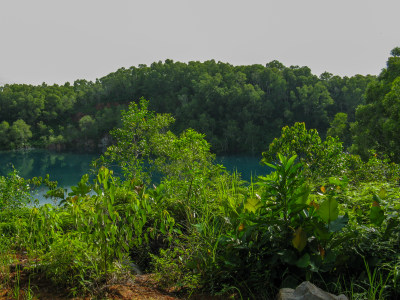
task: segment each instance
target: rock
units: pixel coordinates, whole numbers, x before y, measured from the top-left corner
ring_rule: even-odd
[[[349,300],[346,296],[342,294],[338,296],[329,293],[324,291],[313,284],[307,281],[305,281],[298,286],[295,290],[288,288],[281,288],[277,296],[277,300]]]
[[[276,298],[278,300],[282,300],[293,299],[291,298],[295,290],[290,288],[283,288],[281,289],[280,289],[278,294]]]

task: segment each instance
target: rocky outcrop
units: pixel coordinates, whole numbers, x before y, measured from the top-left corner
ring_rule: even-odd
[[[324,291],[313,284],[307,281],[305,281],[299,285],[296,289],[282,288],[279,292],[276,299],[279,300],[349,300],[346,296],[342,294],[337,296]]]

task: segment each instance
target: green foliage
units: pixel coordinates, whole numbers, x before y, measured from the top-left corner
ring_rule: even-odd
[[[279,162],[277,165],[266,164],[276,170],[276,171],[267,177],[260,177],[261,182],[265,184],[266,188],[262,199],[268,199],[273,200],[267,205],[271,207],[273,214],[282,217],[285,222],[289,223],[292,217],[304,208],[308,198],[309,191],[304,182],[305,179],[299,170],[302,166],[301,164],[294,164],[297,156],[293,156],[289,159],[282,155],[278,154]]]
[[[373,149],[379,153],[383,153],[389,156],[392,161],[399,162],[400,146],[397,136],[399,129],[399,119],[400,83],[400,58],[397,54],[398,51],[396,47],[392,52],[392,57],[388,57],[387,68],[382,70],[377,82],[370,84],[366,92],[366,104],[358,106],[356,114],[356,120],[351,129],[353,136],[354,143],[352,147],[352,151],[360,155],[365,161],[369,156],[369,150]]]
[[[178,290],[194,290],[200,288],[200,275],[193,272],[193,269],[189,268],[191,257],[195,254],[189,249],[185,249],[178,246],[171,249],[164,250],[160,249],[160,256],[152,255],[152,262],[156,276],[156,279],[163,288],[172,287]]]
[[[93,290],[108,282],[126,260],[137,262],[157,273],[161,284],[189,292],[199,289],[216,294],[234,290],[245,297],[257,299],[275,297],[278,287],[293,287],[301,281],[310,280],[334,292],[338,282],[351,282],[354,293],[370,297],[396,297],[400,294],[399,281],[400,192],[397,181],[400,174],[398,165],[389,162],[389,158],[373,152],[368,161],[343,152],[343,146],[336,137],[322,140],[316,129],[306,130],[304,123],[297,123],[292,127],[283,127],[281,136],[273,141],[263,156],[263,163],[273,169],[272,173],[258,178],[256,183],[244,183],[238,174],[228,174],[221,165],[215,165],[210,143],[205,140],[205,136],[192,129],[182,130],[182,124],[202,127],[219,150],[226,151],[241,144],[256,149],[268,139],[257,130],[273,129],[299,119],[312,118],[315,126],[326,129],[331,115],[326,113],[329,106],[335,114],[342,105],[348,113],[355,108],[356,103],[364,101],[361,87],[370,79],[355,77],[344,82],[327,72],[317,79],[308,68],[290,67],[274,62],[266,66],[235,67],[215,62],[184,64],[168,62],[124,70],[101,79],[95,84],[83,81],[76,82],[73,88],[65,86],[59,89],[72,97],[57,93],[57,87],[45,87],[33,98],[50,106],[49,111],[23,112],[24,116],[35,121],[33,134],[47,143],[68,140],[56,123],[58,116],[66,117],[76,103],[84,103],[81,114],[75,116],[69,130],[82,129],[76,135],[85,134],[92,139],[102,130],[114,123],[113,113],[117,114],[119,104],[135,97],[136,82],[140,82],[143,91],[152,91],[152,101],[141,100],[122,113],[121,127],[111,132],[115,143],[97,163],[97,171],[93,184],[86,174],[67,196],[46,178],[42,181],[51,187],[48,195],[62,198],[61,206],[46,205],[25,208],[31,187],[42,180],[23,180],[16,172],[0,179],[0,256],[11,247],[27,250],[35,272],[46,275],[58,284],[67,286],[74,293]],[[385,98],[387,107],[395,107],[395,84],[377,87],[384,82],[396,82],[397,56],[396,52],[386,71],[382,73],[376,86],[368,89],[366,107],[373,97],[394,92]],[[345,114],[336,114],[330,131],[339,135],[347,130]],[[175,120],[165,112],[171,112],[170,107],[175,108],[184,121],[178,121],[173,129],[183,132],[177,135],[167,129]],[[120,165],[126,179],[117,178],[103,163]],[[0,130],[8,134],[16,119],[0,124]],[[153,170],[160,174],[160,184],[149,186]],[[25,87],[7,86],[1,91],[14,100],[12,90]],[[117,105],[101,107],[111,94]],[[104,118],[108,125],[99,129],[98,122]],[[162,114],[153,113],[148,106],[162,110]],[[192,69],[194,78],[181,75]],[[245,138],[240,131],[244,125],[247,133]],[[389,122],[385,126],[394,129],[396,125]],[[147,73],[152,74],[152,80],[146,81]],[[95,114],[91,108],[97,105],[99,109]],[[204,108],[204,112],[197,117],[196,112]],[[183,81],[192,89],[182,88]],[[354,87],[350,93],[346,85]]]
[[[149,242],[149,238],[155,238],[160,231],[167,236],[172,231],[174,220],[167,213],[155,208],[156,203],[152,202],[149,196],[142,187],[136,186],[134,181],[129,181],[122,183],[112,176],[112,171],[102,167],[99,171],[93,189],[96,193],[95,197],[87,195],[91,189],[87,184],[88,176],[83,176],[81,181],[65,200],[64,204],[71,224],[81,239],[88,243],[88,247],[99,253],[101,263],[98,267],[105,276],[115,260],[122,260],[133,246],[138,246],[144,241]]]
[[[202,212],[207,191],[211,183],[211,179],[219,173],[220,167],[212,165],[215,157],[210,151],[210,145],[205,140],[203,135],[189,129],[183,132],[178,138],[171,133],[159,136],[156,153],[157,157],[155,161],[158,171],[163,175],[161,182],[165,188],[164,192],[169,199],[169,207],[175,214],[183,216],[180,218],[189,223],[195,223],[195,220]]]
[[[7,148],[10,141],[9,140],[9,132],[10,126],[8,122],[6,121],[2,121],[0,124],[0,148],[3,149]]]
[[[101,277],[101,273],[99,269],[101,262],[99,261],[101,257],[99,252],[77,236],[73,233],[70,234],[60,235],[50,246],[49,250],[41,257],[43,262],[41,266],[42,270],[51,281],[58,285],[68,287],[73,287],[73,292],[79,292],[81,293],[87,290],[93,290],[94,285],[98,284]]]
[[[143,97],[138,104],[132,102],[129,107],[129,110],[122,112],[122,128],[117,128],[111,133],[115,141],[115,145],[109,147],[103,157],[111,162],[117,162],[124,172],[125,178],[134,178],[146,182],[150,182],[149,174],[146,170],[146,164],[151,162],[154,149],[158,147],[158,142],[163,131],[167,127],[173,122],[173,118],[169,115],[155,114],[147,109],[148,102]]]
[[[368,83],[376,79],[372,76],[340,77],[327,73],[318,77],[312,74],[308,67],[286,66],[276,60],[264,65],[234,66],[230,64],[213,61],[181,63],[167,60],[163,62],[155,62],[149,66],[143,65],[136,67],[122,68],[93,82],[84,80],[76,80],[73,84],[55,85],[50,86],[45,84],[37,86],[18,84],[6,85],[0,88],[0,123],[5,121],[9,124],[22,119],[30,128],[32,135],[29,144],[35,147],[68,147],[72,149],[95,150],[98,144],[106,147],[111,143],[108,132],[120,124],[121,109],[126,109],[130,102],[143,96],[150,101],[149,107],[159,113],[168,113],[174,116],[177,120],[172,130],[176,135],[188,128],[204,133],[214,152],[219,153],[245,153],[258,154],[279,132],[283,126],[299,122],[306,122],[311,128],[315,128],[324,135],[335,114],[341,112],[348,114],[350,121],[354,121],[355,108],[360,104],[365,104],[364,93]],[[0,145],[3,149],[13,148],[7,134],[7,141]]]
[[[287,156],[297,155],[299,161],[303,163],[305,167],[306,176],[310,177],[315,180],[319,177],[323,177],[336,175],[340,175],[344,167],[344,156],[342,144],[337,138],[329,137],[323,142],[318,133],[315,129],[306,130],[304,123],[296,123],[291,127],[284,127],[282,130],[281,137],[274,139],[266,152],[263,152],[263,161],[264,163],[277,160],[276,156],[278,153]]]
[[[97,135],[96,134],[97,129],[97,125],[92,117],[88,115],[84,116],[79,120],[79,127],[85,138],[92,138]]]
[[[267,297],[272,297],[276,292],[277,285],[290,286],[303,280],[313,278],[313,274],[332,270],[338,253],[336,248],[341,245],[335,240],[349,221],[348,215],[339,215],[340,208],[338,201],[337,187],[344,188],[347,181],[332,177],[329,184],[322,194],[312,194],[304,175],[303,164],[296,162],[296,155],[289,158],[279,154],[279,160],[277,164],[267,164],[275,170],[270,175],[260,177],[259,184],[262,192],[260,204],[250,197],[239,211],[239,215],[233,221],[235,225],[220,238],[219,245],[220,254],[217,261],[220,267],[220,281],[228,280],[247,293],[251,291],[260,290],[269,291]],[[250,202],[252,209],[245,208]]]
[[[0,179],[0,210],[8,209],[17,208],[27,204],[30,198],[30,186],[29,184],[30,182],[19,176],[17,171],[14,169],[7,177],[1,176]]]
[[[348,122],[348,115],[344,113],[337,113],[334,118],[334,120],[330,123],[330,127],[327,132],[327,136],[336,137],[341,141],[348,147],[351,143],[351,139],[350,126]]]
[[[328,224],[337,219],[339,214],[338,206],[338,202],[333,198],[328,198],[323,202],[321,203],[319,208],[317,212],[318,212],[318,214],[324,222]]]
[[[384,212],[380,205],[381,199],[376,195],[374,193],[373,198],[374,201],[373,201],[370,212],[370,222],[377,226],[380,226],[384,220]]]
[[[18,235],[17,242],[32,255],[42,261],[37,267],[43,273],[56,283],[70,288],[71,292],[93,291],[105,280],[112,278],[111,274],[115,271],[115,263],[125,261],[133,249],[138,247],[144,243],[149,244],[151,240],[161,239],[171,240],[174,224],[174,220],[167,211],[163,210],[160,202],[154,197],[155,193],[147,193],[143,186],[138,186],[135,181],[128,181],[122,182],[112,175],[112,171],[102,167],[99,171],[93,185],[89,184],[89,175],[84,175],[76,187],[72,187],[72,191],[62,202],[62,206],[58,207],[48,204],[37,207],[30,208],[23,219],[19,217],[8,218],[5,224],[11,224],[15,228],[11,230],[4,225],[0,227],[1,238],[5,235]]]
[[[9,129],[9,138],[11,142],[12,148],[25,148],[29,145],[28,142],[31,137],[32,137],[32,133],[30,129],[30,125],[26,124],[24,120],[18,119],[20,120],[15,121]]]

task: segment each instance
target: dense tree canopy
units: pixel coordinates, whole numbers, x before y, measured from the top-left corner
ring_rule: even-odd
[[[398,135],[400,131],[400,63],[399,48],[396,48],[391,51],[392,56],[388,58],[387,66],[380,74],[377,81],[371,83],[366,92],[366,103],[358,107],[356,113],[356,121],[352,127],[352,132],[354,140],[352,151],[364,157],[368,157],[368,151],[372,149],[378,152],[386,154],[394,161],[400,162],[400,140]]]
[[[37,147],[48,147],[55,144],[62,144],[72,148],[95,148],[111,129],[120,124],[120,111],[127,108],[130,101],[138,101],[142,96],[149,100],[149,109],[162,113],[169,113],[175,117],[176,121],[171,131],[179,134],[189,127],[204,133],[214,152],[221,153],[260,153],[285,125],[292,125],[296,122],[305,122],[309,128],[316,128],[323,137],[335,115],[340,112],[347,114],[350,122],[354,121],[354,111],[359,104],[365,104],[364,93],[367,85],[375,80],[373,76],[338,77],[326,72],[319,77],[313,75],[308,67],[286,66],[276,60],[264,65],[234,66],[229,64],[215,61],[181,63],[167,60],[163,62],[155,62],[149,66],[141,65],[127,69],[123,68],[93,82],[84,80],[78,80],[71,84],[49,86],[45,84],[38,86],[15,84],[0,87],[0,115],[1,131],[7,130],[6,121],[9,125],[18,120],[23,120],[30,128],[33,136],[29,140],[30,145]],[[0,148],[22,147],[28,144],[11,144],[1,138]]]

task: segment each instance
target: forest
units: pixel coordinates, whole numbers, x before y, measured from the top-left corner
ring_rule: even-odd
[[[52,297],[83,299],[112,299],[115,286],[131,288],[144,272],[168,299],[198,299],[203,295],[232,299],[274,299],[281,288],[294,288],[306,279],[332,294],[343,294],[350,299],[400,299],[400,169],[399,160],[400,48],[395,48],[379,76],[358,76],[343,78],[326,73],[317,78],[305,67],[285,67],[276,61],[264,66],[237,67],[213,62],[183,64],[170,61],[116,72],[94,82],[79,81],[61,86],[5,85],[1,93],[2,142],[4,148],[46,147],[88,141],[95,144],[104,137],[102,132],[110,128],[106,150],[92,164],[90,173],[84,175],[68,193],[48,176],[22,179],[16,170],[0,178],[0,297],[7,299],[44,299],[43,282],[53,291]],[[265,174],[247,182],[215,162],[215,152],[243,152],[261,151]],[[41,186],[48,186],[47,197],[55,200],[53,204],[42,205],[31,199],[31,192]],[[119,177],[111,170],[117,165],[124,175]],[[160,182],[152,182],[153,173],[160,176]]]
[[[282,127],[299,122],[305,122],[309,128],[315,128],[324,138],[332,122],[340,123],[335,127],[346,127],[340,132],[332,132],[341,135],[346,145],[350,146],[349,125],[355,121],[355,111],[358,106],[367,104],[365,94],[368,84],[376,81],[375,76],[356,75],[352,77],[339,77],[326,72],[319,76],[313,75],[308,67],[286,66],[276,60],[265,65],[237,66],[214,61],[181,63],[166,59],[166,61],[119,70],[93,82],[84,80],[77,80],[72,84],[57,85],[49,86],[44,83],[40,86],[13,84],[0,87],[0,149],[34,148],[99,150],[111,144],[109,131],[120,124],[120,110],[126,108],[131,101],[137,101],[142,97],[149,99],[149,108],[158,113],[170,113],[176,120],[171,130],[175,133],[179,133],[186,129],[191,128],[206,135],[206,140],[211,144],[213,152],[219,154],[232,154],[236,153],[258,155],[279,134]],[[335,119],[337,113],[347,114],[339,116]]]

